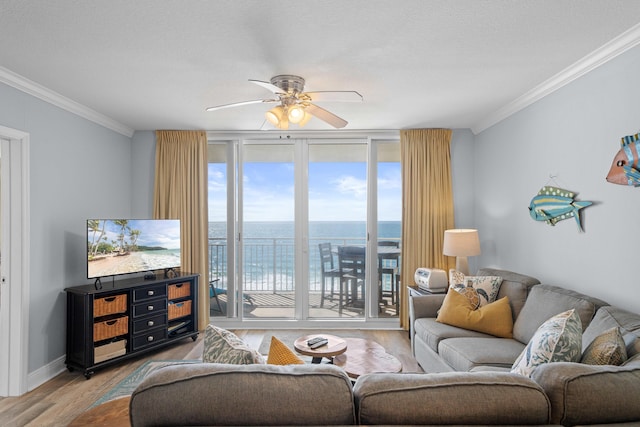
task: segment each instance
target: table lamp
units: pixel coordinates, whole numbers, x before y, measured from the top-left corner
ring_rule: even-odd
[[[479,239],[477,230],[473,229],[452,229],[444,231],[443,254],[447,256],[456,256],[456,269],[466,275],[470,274],[469,273],[467,256],[476,256],[481,253]]]

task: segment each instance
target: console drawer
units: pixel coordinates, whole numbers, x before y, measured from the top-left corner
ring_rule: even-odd
[[[167,329],[155,329],[145,334],[139,335],[134,337],[133,341],[132,350],[137,350],[137,349],[164,341],[167,339]]]
[[[133,298],[134,302],[138,302],[151,299],[167,296],[167,286],[163,284],[158,284],[160,285],[150,286],[134,290],[133,294]]]
[[[133,316],[137,317],[153,313],[165,311],[167,310],[167,299],[156,299],[134,305],[133,308]]]
[[[167,323],[167,316],[165,312],[134,321],[133,324],[133,333],[136,334],[159,327],[166,327]]]

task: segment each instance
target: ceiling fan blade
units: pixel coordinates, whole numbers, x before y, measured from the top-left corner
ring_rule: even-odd
[[[362,102],[364,97],[356,91],[317,91],[313,92],[306,92],[301,95],[306,95],[310,97],[311,101],[318,102]]]
[[[255,100],[239,102],[210,107],[206,108],[206,111],[213,111],[221,109],[241,106],[259,103],[271,103],[280,102],[279,100],[275,99],[258,99],[260,100]]]
[[[249,81],[258,85],[270,91],[275,94],[286,94],[287,92],[277,86],[273,85],[272,83],[258,80],[250,79],[249,80]]]
[[[341,128],[345,127],[348,123],[347,121],[324,109],[316,105],[310,103],[306,106],[305,111],[329,124],[335,128]]]

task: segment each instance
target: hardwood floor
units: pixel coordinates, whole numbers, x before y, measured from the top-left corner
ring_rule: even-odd
[[[197,340],[186,339],[181,343],[167,349],[136,358],[98,371],[88,380],[79,372],[64,372],[32,391],[20,397],[12,397],[0,398],[0,426],[15,427],[66,426],[75,418],[86,410],[96,401],[147,360],[197,359],[201,358],[204,334],[200,334]],[[358,330],[359,334],[380,344],[391,354],[397,357],[403,363],[403,372],[423,372],[411,354],[410,341],[407,331]],[[272,330],[234,330],[234,332],[253,348],[258,349],[264,337],[276,332]],[[320,331],[301,330],[301,335]]]

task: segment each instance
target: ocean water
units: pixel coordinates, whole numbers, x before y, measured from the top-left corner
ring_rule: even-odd
[[[180,266],[180,249],[164,249],[166,250],[142,251],[140,252],[142,261],[146,270],[152,270],[168,268]]]
[[[310,238],[315,238],[336,239],[341,240],[346,239],[359,239],[363,240],[366,233],[366,222],[362,221],[315,221],[309,223],[309,234]],[[292,239],[294,236],[294,222],[282,221],[284,222],[245,222],[243,231],[245,238],[288,238]],[[379,221],[378,235],[379,239],[385,238],[390,239],[400,239],[401,235],[401,221]],[[209,222],[209,239],[226,239],[226,222]]]
[[[243,233],[243,285],[246,290],[253,291],[293,290],[295,270],[294,222],[245,222]],[[319,290],[321,275],[318,246],[322,242],[330,242],[334,245],[361,244],[366,243],[366,223],[362,221],[348,221],[340,222],[320,221],[309,223],[309,281],[311,290]],[[226,287],[226,222],[209,222],[210,274],[212,278],[218,278],[220,287]],[[378,239],[400,241],[401,233],[401,221],[396,221],[379,222]]]

